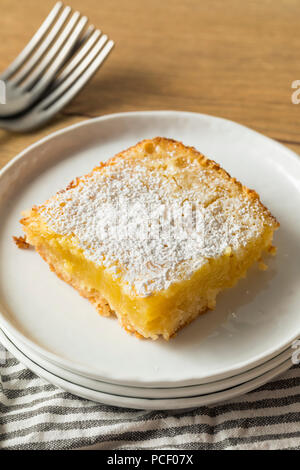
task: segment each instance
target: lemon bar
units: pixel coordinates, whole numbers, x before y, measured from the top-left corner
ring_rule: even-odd
[[[263,252],[272,251],[273,233],[280,225],[260,200],[258,194],[244,186],[214,162],[194,149],[174,140],[158,137],[140,142],[93,169],[91,173],[77,178],[43,204],[24,213],[21,222],[26,235],[26,242],[33,246],[59,277],[71,285],[83,296],[90,300],[102,316],[116,315],[120,323],[127,331],[146,338],[156,339],[160,337],[168,339],[202,313],[215,307],[217,293],[227,288],[233,287],[239,279],[245,276],[249,267],[261,259]]]

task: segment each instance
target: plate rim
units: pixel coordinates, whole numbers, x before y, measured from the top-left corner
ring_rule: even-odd
[[[110,394],[93,390],[89,388],[78,385],[56,376],[32,361],[17,348],[10,340],[4,342],[9,344],[7,348],[19,361],[39,377],[69,393],[94,401],[102,403],[106,405],[133,409],[166,410],[181,409],[181,410],[210,405],[229,400],[245,394],[262,386],[280,374],[290,369],[292,365],[290,358],[281,364],[256,378],[244,383],[228,389],[210,394],[188,397],[184,397],[165,399],[127,397],[122,395]],[[13,351],[17,350],[17,355],[9,350],[10,347]],[[3,338],[1,330],[0,331],[0,339]],[[121,403],[117,400],[124,400]]]
[[[244,373],[218,381],[209,383],[183,387],[153,388],[130,387],[94,380],[94,385],[93,380],[58,367],[49,361],[40,357],[20,341],[0,329],[1,331],[16,348],[25,356],[33,362],[52,374],[77,385],[85,387],[108,394],[121,394],[128,397],[141,398],[155,398],[159,399],[172,398],[181,398],[216,393],[243,384],[268,372],[279,366],[288,359],[292,359],[292,347],[288,348],[278,355],[266,362]],[[211,391],[210,386],[218,385]],[[133,395],[134,391],[138,391],[137,395]],[[96,387],[95,383],[99,384],[97,389]],[[82,382],[78,382],[78,377]],[[234,378],[234,383],[231,382]]]
[[[108,114],[84,120],[53,132],[30,145],[18,154],[5,165],[0,171],[0,180],[8,171],[13,169],[24,157],[34,149],[45,144],[49,141],[67,133],[72,132],[81,127],[87,127],[95,123],[108,120],[138,116],[155,116],[159,115],[168,117],[168,115],[195,116],[226,122],[242,128],[246,131],[269,141],[269,143],[285,152],[288,158],[292,159],[294,163],[300,166],[300,160],[297,154],[282,144],[267,136],[248,127],[231,120],[216,116],[195,112],[172,110],[153,110],[151,111],[134,111]],[[216,371],[213,376],[208,377],[213,381],[220,380],[233,374],[238,371],[242,372],[258,365],[264,362],[278,354],[289,346],[300,334],[300,325],[299,331],[295,332],[288,340],[282,342],[275,347],[271,348],[263,353],[256,355],[252,360],[238,362],[233,366],[225,371],[220,369]],[[5,328],[42,356],[66,369],[86,374],[87,368],[81,366],[67,359],[60,357],[35,343],[24,335],[12,324],[6,318],[0,308],[0,324],[3,323]],[[149,382],[138,378],[127,380],[107,376],[103,379],[112,383],[128,385],[135,383],[139,385],[157,386],[162,380],[158,382],[153,381]],[[184,384],[184,386],[192,385],[200,380],[193,378],[186,380],[177,380],[173,381],[168,378],[167,382],[171,384]],[[101,377],[100,373],[91,372],[91,377]]]

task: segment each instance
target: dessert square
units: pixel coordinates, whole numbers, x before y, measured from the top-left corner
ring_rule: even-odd
[[[90,300],[102,316],[116,315],[121,325],[128,331],[142,337],[156,339],[160,337],[168,339],[202,313],[215,307],[217,293],[234,285],[256,261],[260,261],[263,253],[274,251],[272,245],[273,233],[280,225],[260,200],[256,192],[245,187],[217,164],[194,149],[174,140],[158,137],[142,141],[95,168],[92,172],[71,182],[65,190],[60,191],[43,204],[26,212],[21,222],[26,235],[25,243],[32,245],[60,278],[71,285],[83,296]]]

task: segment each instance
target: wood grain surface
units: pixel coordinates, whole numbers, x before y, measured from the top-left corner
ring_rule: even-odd
[[[299,22],[300,0],[223,0],[84,0],[71,0],[67,3],[89,17],[90,21],[116,41],[116,47],[108,60],[82,92],[48,125],[41,130],[25,135],[15,134],[0,130],[0,167],[27,146],[53,131],[90,117],[116,112],[136,110],[174,109],[206,113],[227,118],[242,123],[279,141],[300,153],[300,105],[291,104],[292,82],[300,78],[300,35]],[[55,0],[0,0],[0,67],[2,71],[25,45],[54,4]]]

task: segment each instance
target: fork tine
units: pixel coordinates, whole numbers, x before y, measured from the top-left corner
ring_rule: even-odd
[[[90,65],[102,48],[107,40],[108,39],[106,35],[103,35],[92,49],[76,68],[61,84],[54,88],[52,92],[45,99],[43,102],[43,109],[44,109],[57,99],[71,87],[84,72],[89,65]]]
[[[61,29],[71,11],[71,7],[65,7],[57,21],[49,33],[42,42],[39,47],[32,56],[26,63],[19,73],[14,77],[11,80],[12,85],[16,86],[17,85],[24,80],[39,61],[45,52],[52,43]]]
[[[86,58],[93,56],[88,65],[83,73],[78,75],[77,69],[53,92],[44,100],[40,104],[38,108],[48,115],[48,119],[66,105],[84,86],[106,59],[114,46],[114,41],[109,40],[103,48],[99,50],[97,46],[93,47],[98,49],[96,55],[90,53]],[[101,38],[98,43],[101,41]]]
[[[76,43],[76,44],[73,49],[74,52],[80,49],[82,46],[90,37],[95,30],[95,26],[92,24],[88,26],[88,27],[84,33],[78,40]]]
[[[75,73],[77,69],[53,92],[46,98],[37,105],[28,113],[16,118],[0,120],[0,128],[16,132],[26,132],[40,127],[48,121],[68,103],[82,88],[94,74],[108,56],[115,43],[111,40],[106,43],[102,50],[98,51],[97,55],[93,54],[93,57],[86,68],[83,73],[79,75]],[[89,53],[87,57],[92,57],[91,53]],[[68,86],[66,89],[66,84],[68,81]],[[72,76],[75,79],[71,81]],[[96,45],[93,49],[94,49],[98,46]]]
[[[70,50],[67,58],[66,61],[67,63],[68,58],[70,58],[74,56],[77,52],[90,37],[95,30],[95,26],[93,25],[89,25],[85,31],[83,33],[77,40],[73,47]]]
[[[86,42],[74,57],[67,65],[56,79],[53,85],[53,88],[57,88],[73,71],[79,64],[83,58],[84,58],[91,48],[95,43],[101,34],[101,30],[96,30]]]
[[[44,58],[27,80],[22,84],[22,88],[28,90],[32,89],[32,91],[37,92],[40,88],[45,88],[65,61],[69,53],[85,26],[88,20],[87,17],[82,17],[74,29],[73,28],[80,16],[80,12],[75,12],[70,21]],[[51,64],[48,70],[44,73],[47,68]]]
[[[63,5],[61,1],[58,1],[55,5],[40,27],[25,47],[21,52],[16,58],[6,69],[0,76],[0,80],[8,80],[23,64],[37,46],[42,38],[53,24],[57,17],[57,16]]]

